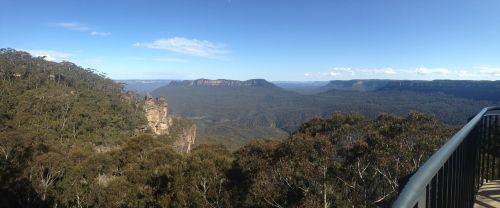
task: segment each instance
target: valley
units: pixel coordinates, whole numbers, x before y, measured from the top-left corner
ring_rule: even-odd
[[[298,83],[269,82],[265,80],[250,80],[246,81],[230,80],[213,80],[201,79],[199,80],[173,81],[151,91],[152,95],[166,97],[174,114],[192,119],[198,126],[197,132],[199,144],[221,143],[234,150],[253,140],[265,138],[283,139],[296,130],[304,122],[316,117],[325,117],[337,112],[359,112],[370,118],[375,118],[381,114],[388,113],[404,116],[411,112],[423,112],[435,116],[445,123],[452,125],[459,125],[465,123],[469,117],[475,114],[484,106],[496,105],[499,97],[495,93],[500,86],[500,81],[451,81],[444,80],[424,81],[382,80],[335,80],[328,82]]]
[[[500,207],[495,199],[500,177],[500,13],[499,0],[473,1],[420,1],[250,0],[147,1],[97,0],[74,1],[0,0],[0,208],[342,208],[473,207],[477,206]]]
[[[0,49],[0,156],[0,207],[70,207],[80,204],[87,207],[108,207],[111,203],[125,207],[171,206],[188,207],[265,207],[275,204],[284,207],[290,206],[317,207],[322,203],[340,207],[350,206],[373,207],[390,205],[396,197],[397,181],[413,171],[435,151],[472,115],[483,106],[496,104],[496,97],[493,93],[497,82],[439,81],[412,81],[401,84],[396,80],[385,81],[375,80],[334,81],[322,86],[300,85],[294,84],[292,89],[260,79],[243,81],[233,80],[196,80],[172,81],[151,91],[156,84],[165,82],[137,80],[127,87],[100,74],[95,70],[82,68],[70,62],[51,62],[24,52],[11,49]],[[309,89],[318,88],[317,93],[302,93],[298,86]],[[138,92],[124,91],[136,88]]]

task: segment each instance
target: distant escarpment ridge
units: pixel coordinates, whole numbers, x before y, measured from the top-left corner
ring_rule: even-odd
[[[500,101],[500,96],[497,95],[500,91],[500,81],[468,80],[434,80],[430,81],[424,80],[383,80],[369,79],[367,80],[332,80],[326,85],[320,88],[318,91],[326,92],[330,90],[361,91],[411,91],[421,93],[441,93],[469,99],[479,100]]]
[[[413,91],[423,93],[430,93],[437,92],[452,95],[459,97],[467,98],[477,100],[486,100],[498,102],[500,99],[499,93],[500,91],[500,81],[483,81],[461,80],[434,80],[432,81],[393,81],[384,86],[379,90],[390,90]]]
[[[194,80],[174,81],[170,82],[168,86],[183,86],[206,87],[275,87],[275,85],[263,79],[252,79],[244,81],[237,80],[219,79],[214,80],[206,79],[196,79],[198,80]]]
[[[351,80],[332,80],[326,85],[322,87],[324,91],[333,89],[338,90],[359,91],[374,91],[379,89],[387,85],[387,84],[393,80],[389,80],[369,79],[362,80],[364,79],[355,79]]]
[[[406,90],[410,89],[415,90],[433,90],[443,88],[465,88],[463,87],[472,88],[493,88],[497,89],[500,88],[500,81],[478,80],[401,80],[367,79],[355,79],[351,80],[332,80],[326,85],[322,87],[340,90],[370,91],[379,90],[385,90],[402,89]]]

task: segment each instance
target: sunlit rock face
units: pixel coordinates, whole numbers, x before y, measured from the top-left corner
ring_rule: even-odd
[[[170,127],[172,123],[172,119],[168,115],[168,106],[165,98],[161,97],[155,99],[148,93],[145,98],[144,105],[144,109],[148,124],[149,127],[154,134],[159,135],[167,134]]]
[[[190,152],[195,141],[196,135],[196,125],[192,124],[188,125],[182,125],[181,122],[174,126],[174,120],[178,122],[183,119],[178,118],[174,119],[168,114],[168,105],[164,97],[159,97],[155,99],[148,93],[145,97],[144,104],[143,106],[149,129],[156,135],[166,135],[173,134],[169,136],[171,136],[175,139],[172,145],[175,150],[180,153],[188,153]]]

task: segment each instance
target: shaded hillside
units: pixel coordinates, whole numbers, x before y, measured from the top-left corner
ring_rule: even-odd
[[[413,111],[420,112],[424,112],[428,114],[434,115],[443,122],[449,124],[462,124],[466,122],[469,117],[475,115],[485,106],[490,106],[495,104],[489,101],[479,101],[457,97],[452,95],[441,93],[428,93],[409,91],[373,91],[363,92],[336,90],[333,90],[316,95],[317,104],[320,105],[323,112],[333,112],[337,111],[344,112],[359,112],[373,119],[381,113],[390,113],[398,115],[405,115]]]
[[[389,91],[393,90],[404,91],[411,91],[423,93],[442,93],[459,97],[477,100],[485,100],[497,102],[500,101],[500,81],[477,81],[455,80],[445,80],[423,81],[406,81],[391,81],[387,83],[384,87],[380,88],[381,91]]]

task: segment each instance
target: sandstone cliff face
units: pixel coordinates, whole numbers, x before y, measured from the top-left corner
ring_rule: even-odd
[[[195,141],[196,135],[196,124],[189,122],[185,119],[177,118],[173,118],[168,115],[168,106],[166,100],[162,97],[155,99],[148,93],[145,98],[143,107],[148,124],[148,128],[156,135],[159,136],[164,135],[171,139],[173,147],[177,152],[182,153],[188,153],[190,152]]]
[[[147,119],[149,128],[151,129],[154,134],[158,135],[167,134],[168,130],[172,123],[172,119],[168,115],[168,107],[165,98],[160,97],[154,100],[150,94],[147,94],[145,98],[144,107],[145,114]]]

